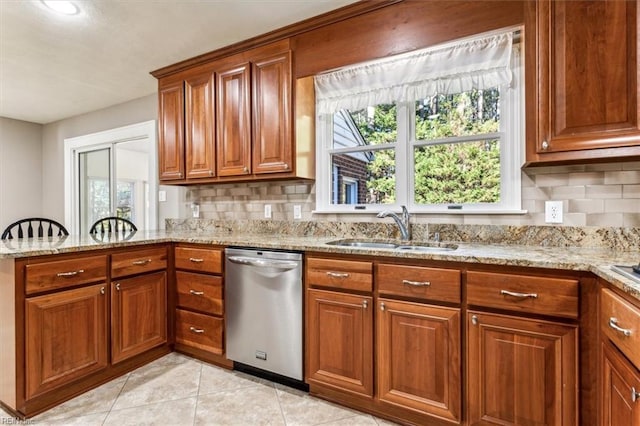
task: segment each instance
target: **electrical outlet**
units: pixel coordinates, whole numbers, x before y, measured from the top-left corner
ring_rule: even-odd
[[[293,218],[296,219],[300,219],[302,218],[301,207],[300,205],[294,205],[293,208]]]
[[[272,216],[272,206],[269,204],[265,204],[264,209],[264,217],[268,219],[270,219]]]
[[[161,202],[166,202],[167,200],[167,194],[165,190],[162,190],[158,191],[158,201]]]
[[[563,201],[545,201],[545,223],[563,223]]]

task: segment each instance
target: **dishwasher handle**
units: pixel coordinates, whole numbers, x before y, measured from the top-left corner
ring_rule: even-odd
[[[294,269],[299,266],[299,262],[285,261],[270,259],[257,258],[241,256],[232,256],[227,259],[233,263],[243,265],[266,268],[277,268],[287,270]]]

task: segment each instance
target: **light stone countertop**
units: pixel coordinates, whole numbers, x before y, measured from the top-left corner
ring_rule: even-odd
[[[636,251],[615,251],[610,249],[573,247],[550,247],[518,245],[480,244],[455,243],[459,246],[455,251],[431,252],[402,251],[391,249],[372,249],[334,246],[325,244],[337,237],[299,237],[284,235],[169,231],[138,231],[131,239],[97,241],[89,236],[69,236],[64,239],[32,239],[0,241],[0,259],[20,258],[64,253],[83,252],[92,250],[169,242],[181,242],[227,246],[248,247],[347,254],[353,254],[402,258],[529,267],[590,272],[606,280],[630,295],[640,300],[640,284],[633,281],[611,270],[610,265],[634,265],[640,261],[640,253]]]

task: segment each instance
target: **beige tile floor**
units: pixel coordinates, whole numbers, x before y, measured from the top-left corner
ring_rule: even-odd
[[[176,353],[172,353],[130,373],[73,399],[25,422],[26,424],[45,425],[122,425],[279,425],[284,426],[305,425],[358,426],[395,425],[389,422],[315,398],[304,392],[238,372],[225,370]],[[12,424],[9,415],[0,409],[0,424]]]

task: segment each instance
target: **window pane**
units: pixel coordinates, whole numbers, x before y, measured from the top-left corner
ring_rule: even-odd
[[[490,133],[498,131],[500,118],[499,103],[500,94],[498,89],[489,89],[485,90],[476,90],[450,95],[437,95],[416,102],[416,140],[428,140],[449,137]]]
[[[331,155],[332,179],[332,204],[389,204],[394,202],[396,194],[395,177],[395,150],[378,150],[371,151],[337,154]]]
[[[386,143],[395,143],[397,136],[397,129],[396,104],[382,104],[355,111],[342,110],[334,114],[333,121],[333,148],[335,149],[371,145],[378,145]]]
[[[88,232],[92,224],[99,219],[110,215],[111,207],[111,195],[109,183],[110,175],[110,148],[82,152],[78,154],[79,201],[78,205],[79,209],[80,227],[82,233]]]
[[[414,152],[415,170],[415,189],[414,196],[416,204],[452,204],[475,203],[496,203],[500,201],[500,147],[499,140],[432,145],[416,147]]]

